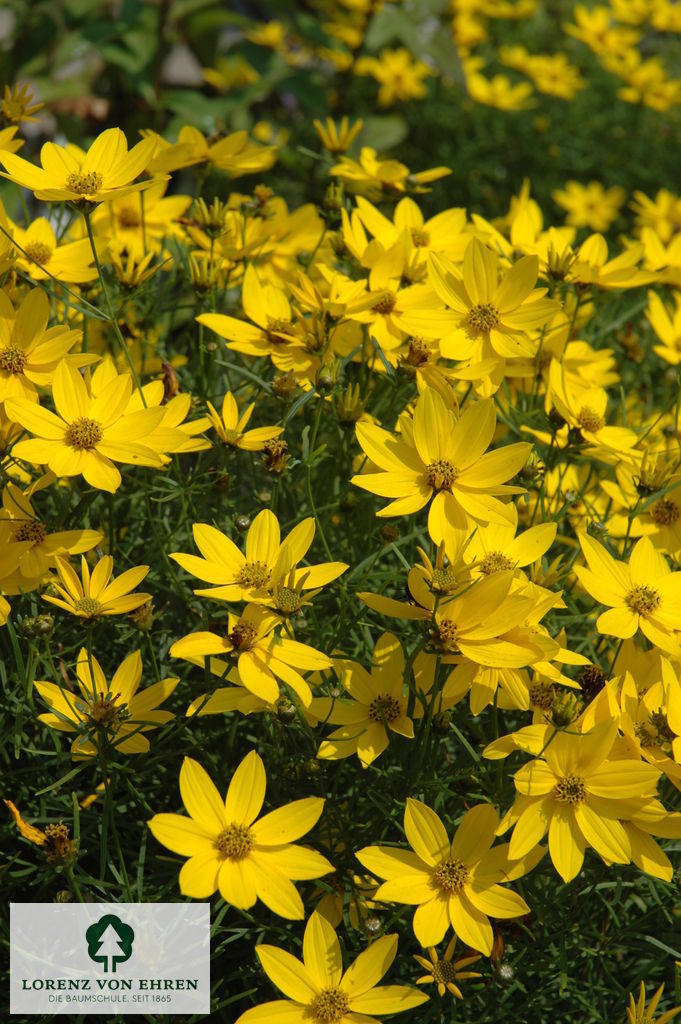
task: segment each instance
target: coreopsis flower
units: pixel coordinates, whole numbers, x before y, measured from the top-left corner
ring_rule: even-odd
[[[632,756],[647,761],[662,772],[676,788],[681,790],[681,764],[677,760],[681,752],[681,738],[675,729],[681,728],[681,688],[675,671],[667,658],[660,657],[660,679],[640,692],[636,682],[630,672],[625,671],[620,690],[620,728],[626,747]]]
[[[656,274],[638,267],[644,252],[643,245],[639,243],[631,243],[626,250],[609,260],[608,244],[602,235],[597,233],[586,239],[579,248],[566,276],[567,281],[579,284],[589,284],[605,290],[632,288],[648,284],[655,280]]]
[[[571,179],[565,183],[564,189],[553,190],[552,199],[567,212],[566,223],[577,228],[586,227],[595,232],[607,232],[620,210],[626,199],[626,191],[618,186],[606,190],[600,182],[592,181],[585,185]]]
[[[97,270],[93,263],[93,255],[91,245],[88,237],[69,242],[58,241],[55,233],[47,218],[38,217],[25,230],[16,225],[12,225],[12,235],[17,248],[15,254],[16,266],[35,281],[54,279],[68,283],[82,283],[92,281],[97,277]],[[100,260],[106,248],[106,241],[94,238]]]
[[[131,374],[115,375],[98,394],[92,394],[82,376],[68,361],[63,359],[54,372],[52,391],[56,413],[22,398],[7,399],[4,404],[7,414],[32,434],[33,438],[17,442],[12,449],[14,457],[31,463],[47,465],[58,477],[82,475],[93,487],[110,492],[116,491],[121,484],[121,475],[114,462],[158,467],[162,464],[160,455],[142,443],[163,420],[164,412],[158,408],[147,408],[128,413],[126,409],[134,387]]]
[[[44,830],[24,820],[19,810],[11,800],[3,799],[13,817],[20,835],[34,845],[40,847],[44,850],[48,861],[67,864],[74,860],[78,853],[76,845],[70,837],[68,827],[62,822],[46,825]]]
[[[0,107],[0,118],[3,122],[17,125],[24,122],[36,122],[40,120],[34,116],[45,104],[35,101],[31,93],[31,87],[26,84],[20,86],[16,84],[11,87],[5,84],[3,98]]]
[[[548,522],[539,524],[521,533],[517,534],[517,511],[515,506],[508,506],[512,513],[510,521],[502,525],[494,523],[484,526],[479,526],[467,544],[463,556],[466,562],[471,563],[475,572],[485,575],[500,571],[517,571],[528,566],[542,557],[551,546],[557,534],[557,524]]]
[[[428,519],[428,530],[437,545],[453,530],[465,525],[467,516],[476,523],[504,523],[510,520],[510,510],[496,497],[520,493],[522,489],[505,484],[525,463],[531,449],[530,444],[519,442],[487,453],[495,431],[496,417],[493,400],[485,400],[468,404],[459,419],[437,391],[426,387],[416,402],[413,425],[402,419],[402,435],[396,438],[387,431],[369,422],[359,422],[356,427],[357,438],[366,455],[379,471],[354,475],[350,481],[365,490],[394,499],[376,514],[381,517],[411,514],[421,509],[433,498]]]
[[[385,935],[372,942],[344,972],[341,947],[333,927],[320,913],[312,912],[304,933],[302,963],[282,948],[266,945],[256,946],[256,952],[266,975],[288,998],[261,1004],[242,1013],[235,1024],[259,1024],[282,1021],[326,1024],[373,1024],[376,1015],[391,1014],[411,1010],[427,1001],[427,995],[408,986],[378,984],[391,965],[397,952],[398,939],[396,935]]]
[[[378,156],[376,150],[370,147],[362,147],[357,162],[344,155],[338,163],[331,168],[329,173],[345,182],[349,190],[366,196],[372,200],[380,199],[382,195],[394,195],[398,193],[430,191],[424,186],[452,173],[450,169],[442,166],[433,168],[422,172],[411,173],[407,166],[393,159],[382,158]]]
[[[387,880],[376,890],[375,899],[418,906],[413,919],[414,934],[423,947],[438,945],[450,927],[469,946],[489,956],[493,943],[493,933],[488,916],[507,919],[527,915],[531,910],[520,896],[499,884],[522,876],[538,863],[545,851],[535,845],[526,850],[523,857],[510,861],[508,844],[491,849],[500,820],[494,808],[487,804],[477,805],[466,812],[451,841],[439,816],[422,802],[408,797],[404,817],[404,828],[413,852],[395,848],[375,846],[362,849],[355,855],[373,875]]]
[[[317,119],[313,119],[313,125],[325,149],[332,154],[341,154],[347,151],[361,131],[364,124],[363,119],[358,119],[351,124],[347,116],[343,116],[338,125],[329,116],[324,123]]]
[[[491,79],[480,73],[485,64],[483,58],[474,56],[466,58],[462,64],[465,77],[466,88],[470,97],[476,102],[502,110],[509,111],[526,110],[533,106],[533,88],[529,82],[512,83],[508,76],[501,74],[495,74]]]
[[[11,398],[19,398],[31,403],[38,403],[38,387],[49,387],[59,362],[64,360],[76,367],[85,365],[94,361],[97,357],[83,353],[70,354],[70,350],[79,342],[82,336],[80,330],[72,330],[61,324],[48,328],[50,313],[49,300],[46,293],[39,287],[28,292],[15,309],[5,291],[0,291],[0,403]]]
[[[184,757],[179,779],[181,797],[189,817],[173,813],[158,813],[147,822],[154,837],[173,852],[188,858],[180,871],[179,883],[181,894],[196,899],[207,899],[218,889],[223,899],[235,907],[247,910],[260,900],[277,915],[289,919],[304,919],[303,903],[292,881],[316,879],[334,870],[325,857],[313,850],[294,843],[314,827],[323,810],[324,799],[313,797],[299,799],[259,817],[265,799],[266,774],[262,759],[252,750],[235,769],[224,800],[203,767],[190,757]]]
[[[315,533],[315,519],[311,517],[299,522],[282,542],[278,519],[270,510],[264,509],[254,518],[246,536],[245,554],[222,532],[207,524],[194,524],[193,530],[194,539],[203,557],[174,552],[170,556],[190,574],[216,585],[208,589],[194,590],[197,595],[230,602],[247,601],[270,605],[283,615],[297,609],[287,607],[300,601],[300,591],[320,588],[338,578],[348,567],[347,563],[337,562],[320,563],[312,566],[299,566],[313,541]]]
[[[414,98],[422,98],[428,94],[424,79],[432,74],[431,69],[421,61],[413,58],[408,49],[401,47],[397,49],[384,49],[375,57],[361,57],[354,63],[353,73],[360,76],[367,75],[373,77],[379,84],[378,101],[380,106],[385,107]]]
[[[22,158],[6,151],[0,151],[0,162],[5,168],[2,176],[34,192],[37,199],[59,202],[70,202],[80,206],[110,200],[130,192],[148,188],[155,182],[151,179],[135,183],[135,179],[147,168],[156,147],[156,139],[144,139],[129,151],[125,134],[118,128],[111,128],[104,131],[97,137],[86,152],[72,144],[62,147],[50,142],[45,143],[41,150],[41,167],[36,166]]]
[[[23,490],[10,480],[3,490],[0,524],[8,524],[10,543],[26,543],[26,547],[19,559],[17,569],[23,580],[41,579],[51,568],[55,568],[55,556],[82,554],[97,546],[103,539],[102,532],[88,529],[49,532],[46,526],[37,516],[31,500],[38,487],[33,487]]]
[[[479,954],[463,957],[453,961],[453,955],[457,939],[456,935],[453,935],[446,948],[444,955],[440,957],[433,946],[427,948],[429,960],[414,954],[414,958],[427,973],[417,980],[416,984],[427,984],[436,983],[439,997],[443,997],[446,991],[457,998],[462,999],[463,995],[456,982],[473,978],[481,977],[480,973],[466,970],[481,958]]]
[[[244,275],[241,300],[244,311],[251,323],[224,314],[206,313],[196,317],[197,321],[227,340],[231,349],[252,356],[272,355],[272,348],[287,343],[300,346],[302,341],[296,331],[290,303],[284,291],[271,284],[261,284],[254,264],[249,264]]]
[[[129,613],[149,601],[153,595],[141,592],[133,592],[135,587],[144,579],[149,571],[149,566],[143,565],[127,570],[112,580],[114,559],[107,555],[100,558],[91,573],[86,558],[81,555],[81,576],[79,577],[67,560],[56,555],[55,562],[58,576],[50,580],[50,584],[55,593],[44,593],[43,599],[88,622],[95,621],[101,617]]]
[[[674,657],[681,657],[681,647],[676,635],[681,619],[681,572],[672,572],[664,556],[657,551],[648,537],[641,537],[633,547],[628,563],[614,559],[602,545],[584,533],[579,533],[579,539],[588,567],[575,566],[573,570],[584,589],[601,604],[608,606],[608,610],[600,614],[596,622],[597,629],[600,633],[621,638],[633,637],[639,629],[653,645]]]
[[[391,732],[410,739],[414,737],[413,718],[423,717],[427,696],[432,687],[435,669],[435,658],[421,651],[415,658],[411,669],[418,698],[411,716],[407,714],[409,693],[404,681],[405,659],[400,641],[391,633],[386,632],[376,641],[370,673],[357,663],[348,659],[335,659],[334,667],[351,701],[324,697],[313,698],[309,710],[317,719],[338,727],[321,743],[317,754],[318,758],[335,760],[356,754],[365,769],[388,747]]]
[[[143,668],[140,650],[125,657],[108,682],[97,658],[83,647],[78,654],[77,669],[78,692],[50,682],[36,681],[34,686],[51,710],[37,718],[51,728],[68,733],[77,733],[71,747],[74,760],[95,756],[108,746],[123,754],[146,753],[150,747],[149,741],[144,734],[171,720],[174,716],[171,712],[159,709],[159,705],[169,697],[179,682],[179,678],[166,678],[139,691]]]
[[[176,143],[171,144],[152,131],[142,132],[147,143],[152,143],[153,159],[148,163],[147,170],[155,176],[206,162],[233,178],[269,169],[276,161],[276,146],[263,146],[250,140],[246,130],[239,131],[214,139],[209,139],[193,126],[184,126],[180,130]]]
[[[583,440],[599,447],[620,451],[631,448],[636,444],[638,438],[635,432],[625,427],[611,426],[606,425],[606,416],[608,399],[606,391],[602,388],[589,386],[566,372],[565,367],[553,359],[549,371],[548,394],[551,403],[570,428]]]
[[[183,658],[201,665],[212,655],[224,655],[238,670],[240,679],[244,686],[257,696],[271,704],[279,698],[278,678],[293,690],[305,706],[309,706],[312,696],[311,689],[297,669],[314,671],[330,668],[332,663],[328,657],[310,646],[289,639],[274,631],[282,624],[282,619],[270,610],[251,603],[246,606],[241,616],[230,615],[223,635],[208,631],[192,633],[175,642],[170,649],[171,656]]]
[[[667,1024],[681,1012],[681,1006],[675,1007],[655,1017],[656,1010],[664,989],[664,984],[660,985],[649,1002],[646,1002],[645,989],[645,983],[641,980],[638,998],[635,1002],[633,993],[629,993],[629,1004],[626,1010],[628,1024]]]
[[[240,415],[239,410],[233,394],[228,390],[224,396],[220,415],[209,401],[206,402],[210,421],[218,436],[224,444],[246,451],[262,451],[266,442],[275,438],[284,432],[284,427],[272,426],[247,429],[247,425],[251,418],[255,406],[254,402],[250,403]]]
[[[536,288],[539,266],[537,256],[524,256],[503,271],[499,256],[475,236],[465,250],[461,272],[452,262],[441,256],[431,255],[429,259],[431,285],[449,308],[445,311],[411,313],[403,318],[404,324],[416,333],[440,338],[440,350],[447,359],[466,360],[476,354],[476,344],[481,342],[490,347],[489,355],[505,359],[535,357],[536,345],[528,333],[539,330],[549,322],[558,310],[557,304],[546,296],[546,288]]]
[[[585,850],[589,845],[608,863],[626,864],[631,861],[636,840],[625,829],[621,821],[633,818],[654,799],[660,772],[650,764],[632,759],[610,759],[617,736],[617,722],[610,720],[595,726],[587,733],[555,731],[544,746],[543,754],[515,773],[514,780],[518,795],[514,804],[501,823],[500,832],[514,826],[508,853],[512,861],[527,855],[548,831],[549,851],[554,866],[565,882],[571,881],[582,869]]]

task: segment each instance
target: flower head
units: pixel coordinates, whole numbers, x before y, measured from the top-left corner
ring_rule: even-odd
[[[356,958],[352,965],[344,972],[341,948],[333,926],[316,910],[310,917],[304,933],[302,962],[278,947],[263,945],[256,947],[258,958],[268,977],[288,998],[263,1004],[246,1011],[238,1019],[237,1024],[255,1024],[264,1020],[306,1021],[310,1024],[357,1024],[361,1021],[367,1024],[376,1015],[390,1014],[411,1010],[427,1001],[427,995],[407,986],[397,985],[379,986],[379,982],[394,960],[397,950],[397,935],[386,935],[376,940]]]
[[[86,558],[81,556],[81,578],[76,573],[67,560],[56,555],[55,560],[59,583],[56,579],[49,580],[51,587],[57,592],[57,596],[47,593],[43,595],[43,599],[88,622],[96,621],[99,617],[128,613],[149,601],[152,595],[140,592],[132,593],[134,589],[145,577],[149,571],[149,566],[140,566],[130,569],[113,579],[113,557],[102,556],[91,573]]]
[[[185,756],[180,773],[180,792],[189,817],[171,813],[156,814],[147,824],[157,840],[174,852],[189,858],[180,871],[179,883],[182,894],[197,899],[207,899],[218,889],[226,902],[246,911],[260,900],[276,914],[287,919],[304,919],[303,903],[292,881],[320,878],[334,868],[320,853],[293,843],[314,827],[322,812],[324,799],[313,797],[300,799],[258,818],[265,800],[266,774],[262,759],[252,750],[240,763],[233,775],[224,800],[206,772],[197,761]]]
[[[35,687],[52,711],[38,716],[40,721],[57,730],[77,734],[71,749],[75,760],[94,756],[107,745],[124,754],[148,752],[150,745],[145,733],[171,720],[173,716],[171,712],[157,709],[159,705],[168,698],[180,681],[176,678],[166,678],[138,692],[142,676],[142,660],[139,650],[127,656],[117,669],[109,682],[96,658],[83,647],[78,656],[77,671],[78,693],[50,682],[35,682]]]

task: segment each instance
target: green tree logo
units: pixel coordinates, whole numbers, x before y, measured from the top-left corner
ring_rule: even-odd
[[[105,972],[116,973],[116,964],[127,961],[131,956],[134,937],[134,930],[115,915],[107,914],[88,928],[85,935],[88,946],[88,954],[93,961],[103,963]]]

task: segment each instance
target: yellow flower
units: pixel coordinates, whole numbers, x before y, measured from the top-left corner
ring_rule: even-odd
[[[344,973],[341,948],[332,925],[319,912],[313,912],[307,923],[303,940],[303,962],[298,960],[285,950],[273,946],[258,945],[256,951],[265,973],[287,998],[262,1004],[246,1011],[238,1019],[236,1024],[269,1024],[281,1021],[322,1024],[370,1024],[375,1015],[391,1014],[411,1010],[427,1001],[426,994],[404,985],[377,985],[396,957],[398,940],[396,935],[385,935],[375,941],[357,957]]]
[[[279,615],[252,603],[247,605],[240,617],[230,614],[224,634],[209,632],[192,633],[175,642],[170,649],[171,656],[183,658],[201,665],[212,655],[228,656],[233,665],[237,667],[241,683],[254,694],[272,705],[279,697],[278,678],[293,690],[305,706],[309,706],[312,697],[311,688],[296,669],[315,671],[330,668],[332,663],[328,657],[311,647],[284,637],[273,632],[283,622]]]
[[[47,294],[39,287],[28,292],[16,310],[5,292],[0,290],[0,403],[10,398],[22,399],[32,404],[38,401],[37,387],[50,387],[56,367],[63,360],[76,367],[95,361],[97,357],[82,353],[70,355],[70,350],[81,340],[81,333],[60,324],[47,328],[50,310]]]
[[[180,130],[176,144],[170,144],[154,132],[146,131],[142,132],[148,142],[153,141],[157,148],[147,170],[155,176],[201,163],[208,162],[232,178],[269,169],[276,161],[276,147],[260,145],[251,141],[246,131],[238,131],[216,139],[208,139],[197,129],[191,126],[184,126]]]
[[[317,756],[323,759],[339,759],[356,754],[365,769],[387,748],[391,731],[411,740],[414,736],[413,719],[424,715],[425,700],[434,682],[435,658],[420,651],[411,668],[418,697],[411,718],[406,714],[409,696],[404,682],[405,660],[401,644],[393,634],[386,632],[379,638],[374,647],[372,668],[369,673],[355,661],[335,658],[334,666],[351,701],[325,697],[314,698],[309,708],[310,713],[323,722],[340,727],[336,729],[320,745]]]
[[[585,590],[601,604],[608,605],[610,610],[600,613],[595,626],[600,633],[621,638],[633,637],[639,629],[653,645],[674,657],[681,658],[681,646],[676,635],[681,619],[681,572],[672,572],[663,555],[656,551],[648,537],[639,538],[632,551],[628,563],[615,560],[602,545],[584,533],[579,533],[579,539],[588,567],[575,566],[574,571]]]
[[[251,402],[240,416],[236,400],[229,390],[224,396],[220,415],[208,400],[206,403],[208,410],[210,421],[222,442],[236,448],[246,451],[262,451],[266,442],[275,438],[284,432],[284,428],[275,426],[258,428],[246,430],[256,404]]]
[[[322,813],[324,799],[312,797],[297,800],[258,818],[265,798],[266,774],[262,759],[252,750],[235,769],[224,800],[206,772],[197,761],[185,756],[179,778],[182,801],[190,817],[172,813],[158,813],[147,822],[154,837],[173,852],[188,858],[179,875],[180,892],[194,899],[207,899],[218,889],[225,902],[247,911],[259,899],[275,914],[288,919],[304,919],[303,903],[292,881],[315,879],[334,870],[327,859],[313,850],[293,843],[313,828]]]
[[[56,555],[55,560],[59,581],[55,579],[50,581],[58,596],[46,593],[43,599],[87,621],[94,621],[103,616],[123,614],[130,612],[149,601],[152,595],[140,592],[130,593],[146,577],[150,566],[140,566],[130,569],[112,580],[113,558],[107,555],[99,559],[91,574],[86,558],[81,555],[81,575],[80,579],[68,561]]]
[[[2,508],[0,512],[0,524],[8,524],[10,528],[10,543],[25,542],[27,546],[19,558],[18,571],[24,582],[32,578],[41,579],[50,568],[55,568],[55,555],[79,554],[91,550],[103,540],[103,534],[99,531],[84,529],[49,533],[45,525],[36,515],[31,500],[39,485],[23,491],[10,480],[2,491]],[[41,486],[45,485],[53,479],[49,475]]]
[[[30,90],[30,86],[25,84],[21,86],[15,84],[12,88],[5,84],[3,99],[0,108],[0,113],[3,121],[18,125],[23,122],[36,122],[40,120],[33,115],[45,105],[39,102],[35,102]]]
[[[554,301],[545,297],[546,289],[535,289],[539,265],[537,256],[523,256],[506,271],[501,271],[499,256],[474,236],[465,250],[461,273],[452,262],[435,255],[429,257],[432,286],[452,311],[410,314],[404,318],[405,325],[418,333],[439,337],[442,356],[453,359],[468,359],[474,354],[476,341],[485,341],[491,348],[490,356],[496,355],[504,358],[533,357],[537,346],[530,340],[529,332],[538,330],[549,322],[559,309]]]
[[[394,50],[384,49],[375,57],[361,57],[355,62],[353,70],[356,75],[371,75],[379,84],[378,102],[382,106],[390,106],[398,101],[402,102],[414,98],[418,99],[426,96],[427,90],[423,80],[432,73],[429,67],[421,61],[415,60],[406,48],[402,47]]]
[[[72,143],[63,148],[49,141],[41,149],[41,167],[37,167],[20,157],[5,151],[0,153],[0,160],[6,171],[2,176],[33,191],[37,199],[60,202],[65,201],[79,205],[102,202],[133,191],[149,188],[154,183],[152,179],[136,183],[132,183],[147,167],[156,146],[156,139],[144,139],[129,151],[126,137],[119,128],[110,128],[99,134],[86,153]]]
[[[331,168],[330,174],[342,179],[350,190],[364,195],[373,200],[380,199],[383,194],[405,193],[408,189],[415,192],[429,191],[424,185],[453,173],[447,167],[436,167],[424,172],[410,173],[409,168],[396,160],[379,157],[372,147],[362,147],[358,161],[353,160],[343,155],[340,162]]]
[[[24,399],[7,399],[5,403],[7,414],[32,434],[34,438],[17,442],[12,450],[15,457],[31,463],[46,464],[58,477],[82,475],[93,487],[110,492],[116,491],[121,482],[121,475],[114,462],[158,467],[161,463],[160,455],[142,443],[161,422],[164,416],[163,409],[148,408],[128,413],[127,407],[133,388],[131,374],[115,375],[98,394],[92,394],[79,372],[66,360],[62,360],[54,373],[51,389],[57,414]]]
[[[470,57],[463,61],[463,68],[466,86],[469,96],[476,102],[502,110],[511,111],[526,110],[533,106],[532,96],[533,92],[532,85],[527,82],[513,84],[507,75],[496,74],[490,80],[480,72],[485,63],[480,57]]]
[[[514,780],[519,795],[499,828],[500,833],[514,824],[509,853],[512,860],[526,856],[548,831],[549,852],[554,865],[565,882],[569,882],[581,871],[586,847],[590,846],[608,863],[628,864],[638,840],[631,831],[626,831],[621,819],[631,819],[654,799],[660,772],[652,766],[633,759],[610,760],[618,729],[616,721],[606,721],[590,729],[589,733],[555,732],[544,745],[543,756],[532,761],[515,773]]]
[[[467,956],[452,962],[457,938],[455,934],[447,945],[444,955],[440,958],[433,946],[428,947],[430,962],[423,957],[415,954],[414,958],[428,973],[417,980],[416,984],[425,984],[436,983],[439,997],[443,997],[446,991],[457,998],[462,999],[463,995],[455,982],[466,979],[481,977],[481,973],[465,970],[480,959],[480,955]]]
[[[520,442],[487,453],[495,431],[496,419],[493,400],[485,400],[468,404],[458,419],[437,391],[426,387],[417,400],[412,426],[402,419],[403,431],[400,440],[372,423],[359,422],[356,427],[357,438],[365,453],[379,471],[359,474],[352,477],[351,482],[365,490],[394,499],[376,514],[381,517],[411,514],[420,510],[433,498],[428,520],[429,533],[437,544],[446,539],[449,531],[466,525],[466,515],[475,522],[508,522],[512,513],[497,497],[520,493],[522,489],[505,484],[524,464],[531,449],[530,445]]]
[[[626,199],[626,191],[618,186],[606,190],[600,182],[590,181],[587,185],[571,180],[566,182],[564,189],[553,190],[552,196],[557,205],[567,211],[566,223],[577,228],[586,227],[596,232],[604,232],[608,230]]]
[[[422,802],[408,797],[404,817],[404,828],[413,852],[387,847],[368,847],[355,854],[363,866],[377,877],[387,879],[377,890],[374,899],[418,906],[413,919],[414,934],[423,947],[438,945],[450,927],[467,945],[488,955],[492,951],[493,933],[488,917],[512,918],[531,913],[523,898],[497,883],[516,879],[531,870],[545,853],[534,845],[512,864],[508,855],[508,844],[491,849],[499,822],[496,810],[489,804],[477,805],[465,813],[450,842],[440,817]]]
[[[142,674],[142,662],[140,650],[128,655],[108,682],[97,659],[84,648],[79,651],[77,666],[77,679],[80,693],[46,681],[37,681],[33,684],[52,711],[37,717],[52,729],[77,734],[71,748],[74,759],[90,758],[108,747],[125,754],[146,753],[150,747],[149,740],[143,734],[171,720],[174,716],[168,711],[158,710],[158,706],[169,697],[179,682],[178,678],[166,678],[138,692]]]
[[[338,126],[330,117],[326,117],[326,124],[317,119],[313,120],[314,127],[325,149],[334,154],[341,154],[347,151],[361,131],[364,124],[363,119],[358,119],[351,125],[347,116],[343,116]]]
[[[646,1006],[645,985],[641,980],[638,1000],[634,1001],[633,993],[629,993],[629,1004],[626,1011],[628,1024],[666,1024],[681,1012],[681,1005],[669,1010],[659,1016],[654,1016],[658,1004],[664,989],[664,984],[660,985],[648,1004]]]
[[[89,238],[64,243],[58,242],[53,228],[45,218],[39,217],[25,230],[14,224],[12,229],[13,237],[18,247],[15,254],[16,266],[34,280],[47,280],[52,278],[69,283],[81,283],[94,280],[97,276],[97,269],[92,265],[93,256]],[[98,254],[101,260],[107,245],[96,238]]]
[[[189,573],[217,586],[195,591],[197,595],[230,602],[249,601],[273,606],[279,614],[290,614],[298,609],[286,603],[296,604],[296,591],[322,587],[331,582],[348,569],[347,563],[333,562],[296,568],[314,540],[315,520],[311,517],[300,522],[281,542],[279,522],[271,511],[264,509],[255,517],[247,533],[244,555],[226,535],[208,524],[194,524],[192,534],[204,558],[182,553],[172,553],[171,557]]]

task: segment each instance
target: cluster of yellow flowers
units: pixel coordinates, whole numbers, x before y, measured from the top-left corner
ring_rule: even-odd
[[[214,140],[187,126],[172,143],[149,131],[132,149],[120,129],[105,130],[88,149],[45,143],[38,164],[17,155],[14,134],[0,152],[5,177],[49,205],[49,216],[18,224],[3,214],[0,307],[0,428],[4,485],[0,525],[0,579],[3,623],[11,613],[7,598],[35,593],[83,626],[74,689],[59,677],[35,682],[48,728],[69,734],[76,761],[149,751],[149,735],[174,717],[160,706],[186,689],[172,676],[141,689],[141,651],[130,652],[108,680],[94,652],[95,626],[105,616],[151,616],[151,594],[136,591],[150,567],[133,565],[115,577],[103,528],[48,529],[38,510],[44,495],[71,496],[116,491],[208,450],[233,456],[239,480],[257,452],[276,483],[299,456],[306,465],[311,516],[279,524],[275,490],[236,540],[184,508],[199,553],[164,550],[168,575],[180,570],[205,584],[193,594],[219,606],[197,629],[174,639],[169,655],[197,668],[208,692],[188,702],[187,716],[274,713],[300,722],[323,763],[356,757],[365,770],[393,744],[413,741],[421,764],[466,696],[459,721],[504,709],[526,722],[484,747],[487,761],[523,754],[512,805],[439,806],[408,796],[404,810],[405,847],[376,845],[352,851],[366,873],[345,872],[321,889],[305,930],[303,964],[278,947],[258,946],[262,967],[289,1000],[248,1009],[240,1021],[301,1020],[331,1024],[412,1009],[427,997],[409,986],[376,986],[397,954],[397,936],[378,937],[345,972],[336,932],[348,890],[360,918],[370,904],[409,904],[427,981],[456,996],[472,962],[493,952],[495,921],[530,915],[532,904],[505,885],[531,873],[546,853],[565,883],[580,874],[588,847],[609,867],[629,864],[668,883],[674,868],[656,839],[681,838],[681,815],[664,804],[681,782],[681,458],[678,396],[651,412],[644,393],[618,391],[624,365],[654,332],[651,357],[675,367],[681,360],[681,199],[668,193],[636,197],[636,232],[612,254],[602,234],[576,235],[584,220],[548,227],[527,185],[494,223],[456,206],[425,217],[415,198],[448,169],[416,172],[365,147],[357,159],[347,156],[357,125],[318,124],[332,182],[322,203],[292,210],[266,186],[214,202],[166,191],[173,175],[191,167],[200,183],[213,171],[232,177],[270,168],[277,153],[240,132]],[[234,770],[225,799],[198,761],[185,757],[178,780],[187,815],[159,812],[148,823],[157,841],[186,860],[178,876],[181,894],[203,900],[216,893],[242,911],[261,903],[285,919],[303,919],[307,911],[295,884],[334,872],[334,853],[296,844],[324,814],[324,799],[308,796],[263,815],[266,769],[255,749]],[[320,422],[338,428],[346,458],[338,463],[348,499],[384,520],[396,519],[419,547],[395,546],[400,531],[385,522],[381,537],[399,553],[405,578],[393,574],[379,593],[350,586],[365,579],[362,568],[335,560],[313,490]],[[367,666],[344,650],[342,621],[324,651],[295,638],[301,614],[338,580],[359,613],[414,626],[379,635]],[[172,271],[194,300],[191,330],[200,395],[180,391],[171,327],[159,309],[157,338],[138,327],[133,299]],[[618,294],[647,287],[646,319],[603,348],[600,312]],[[560,618],[568,597],[595,623],[578,650]],[[289,401],[283,422],[249,425],[264,390]],[[474,952],[454,963],[452,942],[441,957],[434,949],[451,930]],[[316,427],[300,431],[297,413],[314,407]],[[43,846],[45,838],[14,811],[26,837]],[[219,365],[237,370],[228,389],[215,380]],[[307,560],[316,537],[328,560]],[[608,213],[598,195],[592,202],[607,229]],[[201,361],[219,350],[212,379]]]
[[[321,63],[333,73],[372,77],[378,86],[377,101],[382,108],[428,96],[428,79],[440,79],[450,86],[455,76],[453,67],[442,59],[442,37],[449,38],[450,56],[458,56],[467,93],[474,102],[508,111],[523,110],[536,105],[538,94],[570,101],[586,87],[595,70],[570,40],[577,40],[591,51],[603,69],[622,83],[616,95],[622,100],[663,112],[681,104],[681,79],[673,77],[661,55],[660,40],[681,34],[681,16],[674,0],[613,0],[591,6],[576,2],[569,20],[561,24],[563,40],[583,66],[578,67],[565,52],[529,52],[525,46],[503,44],[511,24],[524,22],[544,33],[546,17],[557,18],[552,10],[547,16],[538,0],[460,0],[430,5],[431,23],[425,27],[407,4],[386,4],[372,0],[318,0],[320,25],[329,42],[301,36],[300,27],[274,20],[254,24],[242,32],[243,54],[238,47],[203,72],[206,82],[220,92],[247,87],[260,80],[262,75],[248,59],[249,46],[267,49],[295,69],[313,69]],[[489,73],[490,55],[520,76],[516,81],[501,72]],[[398,38],[407,45],[383,47],[375,54],[376,40]]]

